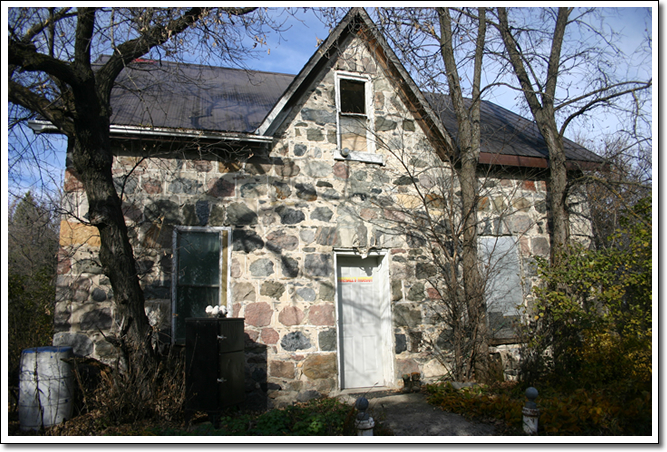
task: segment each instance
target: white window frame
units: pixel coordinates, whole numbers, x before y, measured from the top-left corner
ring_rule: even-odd
[[[342,160],[359,161],[369,163],[374,163],[384,165],[384,156],[375,154],[374,119],[373,94],[373,87],[371,79],[368,75],[341,71],[335,72],[335,87],[336,103],[337,147],[334,153],[334,160]],[[340,119],[345,116],[352,117],[365,117],[367,121],[366,140],[367,152],[351,151],[348,156],[341,155],[341,123]],[[340,80],[351,80],[364,82],[365,86],[365,96],[366,114],[344,113],[341,110],[341,99]]]
[[[172,298],[171,308],[172,316],[171,329],[172,343],[176,343],[176,320],[177,316],[176,307],[177,300],[178,266],[178,234],[184,232],[194,232],[219,233],[221,248],[219,262],[220,277],[222,281],[223,271],[226,271],[226,300],[222,301],[222,292],[220,292],[218,303],[221,307],[224,304],[227,308],[228,316],[231,316],[233,304],[231,290],[231,261],[232,239],[232,227],[212,227],[190,226],[175,226],[173,231],[172,240],[172,288],[171,286]],[[224,254],[224,232],[227,231],[226,257]],[[223,268],[226,260],[226,269]]]

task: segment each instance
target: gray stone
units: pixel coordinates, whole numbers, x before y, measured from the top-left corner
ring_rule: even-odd
[[[136,177],[120,176],[118,177],[114,177],[113,182],[114,180],[114,185],[118,193],[130,194],[134,194],[138,185],[138,181]]]
[[[293,278],[298,276],[299,272],[299,264],[297,260],[293,258],[285,256],[281,256],[281,266],[282,272],[284,277],[288,277]]]
[[[336,117],[334,112],[325,110],[318,110],[306,108],[302,108],[301,111],[301,116],[304,121],[312,121],[319,125],[334,124],[336,123]]]
[[[323,254],[308,254],[305,258],[304,272],[309,276],[330,276],[332,273],[332,269],[331,256]]]
[[[311,220],[316,220],[325,222],[329,222],[333,215],[333,212],[327,207],[317,207],[311,212],[310,216]]]
[[[192,204],[185,204],[182,209],[182,216],[184,220],[183,224],[189,226],[198,225],[198,220],[196,216],[195,210],[195,206]]]
[[[273,299],[278,300],[283,294],[285,290],[285,285],[279,282],[275,281],[264,281],[260,289],[260,295],[267,296]]]
[[[543,200],[535,203],[534,207],[537,212],[544,215],[547,211],[547,206],[546,201],[544,201]]]
[[[276,159],[275,165],[274,167],[277,175],[284,178],[289,178],[297,176],[300,172],[300,168],[294,161],[288,160]]]
[[[328,329],[319,332],[318,337],[319,347],[321,351],[337,351],[337,346],[336,329]]]
[[[289,184],[279,181],[274,181],[273,184],[272,184],[275,190],[275,194],[278,199],[284,199],[288,198],[291,194],[291,189],[289,185]]]
[[[118,352],[116,348],[110,343],[106,341],[99,341],[94,345],[96,355],[103,359],[108,358],[106,359],[112,358],[116,356]]]
[[[204,200],[198,200],[195,205],[195,210],[197,218],[199,221],[199,226],[203,226],[207,225],[210,214],[210,205],[208,201]]]
[[[417,279],[427,279],[436,275],[437,273],[437,269],[435,265],[428,263],[417,263],[416,266],[415,275]]]
[[[297,224],[305,220],[305,216],[303,212],[299,210],[297,210],[283,206],[279,206],[276,210],[281,219],[281,224]]]
[[[293,151],[295,156],[304,156],[307,151],[307,146],[302,144],[295,144],[294,147],[294,151]]]
[[[311,288],[307,287],[303,287],[305,288],[300,288],[296,289],[296,292],[299,297],[304,301],[308,301],[309,302],[313,301],[316,299],[316,295],[315,291]]]
[[[208,219],[210,226],[220,226],[224,225],[224,214],[225,212],[224,207],[216,204],[214,204],[211,209],[210,215]]]
[[[400,280],[392,280],[391,285],[392,301],[396,302],[402,300],[402,281]],[[398,256],[394,256],[393,258],[394,262]]]
[[[421,320],[421,314],[417,309],[412,309],[408,306],[402,305],[395,305],[394,314],[395,326],[402,327],[415,328],[422,323]]]
[[[393,181],[393,184],[401,186],[406,185],[410,185],[417,182],[417,179],[415,179],[405,175],[403,175]]]
[[[319,298],[323,301],[334,301],[334,297],[335,293],[333,284],[326,282],[321,282],[319,288]]]
[[[342,197],[340,193],[335,190],[330,188],[330,189],[325,190],[321,195],[322,198],[325,199],[333,201],[340,200]]]
[[[168,192],[176,194],[185,194],[192,195],[197,194],[202,185],[201,183],[195,180],[186,178],[176,178],[169,184],[168,188]]]
[[[102,266],[97,258],[85,258],[77,261],[74,266],[75,272],[80,274],[84,273],[95,274],[102,274]]]
[[[413,284],[408,293],[407,298],[410,301],[424,301],[424,284],[420,282],[417,283]]]
[[[295,185],[296,191],[296,195],[297,197],[306,201],[313,201],[317,200],[317,193],[315,187],[311,184],[304,184],[298,183]]]
[[[113,320],[111,316],[111,312],[109,308],[104,308],[98,309],[83,314],[81,318],[80,325],[81,330],[86,331],[88,330],[97,331],[98,329],[105,330],[111,327]]]
[[[227,208],[227,221],[232,225],[240,226],[247,225],[252,225],[257,224],[257,214],[248,208],[245,204],[241,203],[231,203]]]
[[[378,132],[395,130],[397,125],[398,124],[394,121],[386,119],[385,117],[379,116],[380,117],[376,117],[375,123],[376,131]]]
[[[240,187],[241,197],[246,198],[259,198],[265,194],[265,189],[264,185],[256,182],[251,182],[244,184]]]
[[[513,233],[517,233],[521,234],[526,232],[532,225],[532,221],[529,215],[525,215],[512,215],[508,220],[508,224],[510,229]]]
[[[253,230],[238,229],[234,229],[232,235],[233,251],[242,251],[246,253],[250,253],[256,250],[259,250],[263,248],[265,244],[261,237]]]
[[[395,334],[395,353],[398,354],[403,353],[401,352],[407,351],[407,344],[406,335],[404,334]]]
[[[308,391],[299,392],[296,398],[298,402],[304,403],[310,400],[315,399],[321,398],[322,396],[318,391],[314,390],[306,390]]]
[[[415,131],[415,128],[414,121],[410,120],[404,120],[403,123],[403,129],[406,131],[411,131],[411,132]]]
[[[281,341],[281,345],[284,351],[294,351],[307,349],[311,347],[311,343],[309,337],[300,331],[297,331],[286,334]]]
[[[295,250],[298,246],[299,241],[297,237],[292,235],[287,235],[284,230],[279,230],[272,233],[267,236],[267,242],[266,247],[271,251],[280,254],[284,250],[291,251]]]
[[[274,268],[273,270],[274,265],[272,261],[268,259],[259,259],[251,264],[249,269],[253,277],[264,277],[272,275],[274,272]]]
[[[101,302],[106,301],[107,297],[106,291],[103,290],[99,288],[95,288],[92,293],[92,299],[97,302]]]
[[[336,227],[321,227],[317,229],[316,240],[317,244],[325,246],[333,246],[335,242],[336,238]]]
[[[299,234],[301,239],[303,243],[307,245],[311,243],[315,240],[315,231],[312,229],[301,229]],[[312,216],[311,214],[311,218],[312,220]]]
[[[94,349],[94,344],[90,338],[84,334],[65,332],[55,333],[53,340],[53,346],[72,346],[74,355],[83,356],[88,356],[92,354]]]
[[[136,270],[138,275],[144,275],[150,272],[152,269],[155,263],[153,260],[143,259],[141,260],[136,261]]]
[[[322,178],[327,176],[332,173],[333,169],[331,164],[321,161],[313,160],[309,160],[304,165],[304,169],[307,175],[314,178]]]
[[[310,128],[306,130],[307,138],[309,141],[313,141],[318,142],[324,141],[324,137],[323,133],[320,129],[316,129]]]

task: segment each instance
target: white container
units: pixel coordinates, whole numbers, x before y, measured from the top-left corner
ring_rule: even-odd
[[[73,356],[72,347],[64,346],[51,346],[26,349],[22,351],[19,384],[19,420],[21,430],[38,430],[42,427],[50,427],[71,418],[73,406],[72,401],[74,393],[74,381],[73,374],[70,364],[62,360]]]

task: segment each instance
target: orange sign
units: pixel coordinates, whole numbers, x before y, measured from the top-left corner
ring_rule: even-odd
[[[372,275],[371,277],[339,277],[339,282],[342,283],[372,283],[373,279]]]

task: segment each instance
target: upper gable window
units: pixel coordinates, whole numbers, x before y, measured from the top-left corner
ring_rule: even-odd
[[[338,148],[334,158],[359,161],[384,164],[382,155],[374,155],[375,147],[373,133],[372,84],[369,77],[360,74],[337,72],[336,78],[337,125],[338,129]]]

